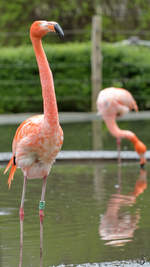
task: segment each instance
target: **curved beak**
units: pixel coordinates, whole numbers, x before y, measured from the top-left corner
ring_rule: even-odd
[[[64,33],[62,29],[58,23],[54,25],[55,31],[59,36],[60,38],[64,38]]]
[[[146,160],[144,156],[141,156],[140,159],[140,165],[141,169],[144,169],[146,162]]]
[[[144,169],[145,165],[144,163],[142,164],[140,164],[140,168],[143,169]]]

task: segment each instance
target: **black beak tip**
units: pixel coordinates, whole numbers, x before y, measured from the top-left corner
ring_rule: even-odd
[[[145,165],[146,164],[140,164],[140,168],[143,169],[144,169]]]
[[[55,27],[54,25],[56,33],[60,36],[59,37],[63,39],[64,37],[64,33],[62,29],[58,23],[56,25],[55,23]]]

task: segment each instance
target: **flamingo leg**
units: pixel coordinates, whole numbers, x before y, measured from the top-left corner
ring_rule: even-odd
[[[24,176],[24,181],[22,195],[20,209],[19,215],[20,213],[20,221],[23,221],[24,219],[24,202],[26,190],[27,178],[27,176]]]
[[[121,162],[121,154],[120,156],[121,148],[121,138],[117,138],[117,143],[118,157],[118,163],[120,166]]]
[[[120,194],[121,194],[121,182],[122,178],[121,173],[121,164],[118,164],[118,188],[117,193]]]
[[[39,210],[40,222],[42,221],[43,223],[44,214],[43,209],[44,211],[45,205],[45,200],[44,202],[45,198],[46,186],[47,181],[47,177],[46,175],[43,179],[42,191],[41,198],[39,206]]]
[[[43,184],[42,189],[41,200],[39,205],[39,209],[40,225],[40,267],[44,266],[43,265],[43,259],[42,261],[43,255],[43,225],[44,213],[43,211],[45,207],[45,203],[44,198],[45,200],[46,185],[47,181],[47,177],[46,175],[43,179]]]
[[[20,254],[19,267],[22,267],[22,263],[23,253],[23,220],[20,220]]]
[[[21,203],[20,208],[20,213],[19,211],[20,217],[20,256],[19,267],[23,266],[22,265],[23,248],[23,228],[24,212],[24,201],[26,189],[27,177],[28,176],[24,176],[24,181],[22,195]]]

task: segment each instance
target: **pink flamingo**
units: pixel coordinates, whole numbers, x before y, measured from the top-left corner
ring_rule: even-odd
[[[97,100],[97,107],[98,111],[101,115],[105,122],[111,134],[117,138],[117,143],[119,158],[119,163],[120,161],[120,143],[122,138],[125,138],[130,140],[133,144],[136,152],[139,154],[140,158],[140,166],[142,167],[145,165],[146,161],[145,157],[146,147],[144,143],[140,141],[136,135],[132,132],[127,130],[121,130],[118,126],[116,122],[116,118],[125,114],[130,110],[135,109],[133,110],[138,111],[138,108],[136,102],[130,93],[130,92],[125,89],[121,88],[117,88],[111,87],[112,88],[107,88],[102,90],[99,94]]]
[[[36,57],[37,62],[39,70],[40,77],[42,89],[43,102],[44,110],[44,114],[40,115],[34,116],[24,121],[18,128],[14,137],[12,147],[13,155],[4,172],[5,174],[11,166],[8,182],[9,188],[12,180],[17,167],[21,167],[24,177],[24,181],[21,201],[20,210],[20,222],[23,222],[24,218],[24,202],[27,180],[31,178],[43,178],[43,184],[42,189],[41,200],[39,206],[40,226],[43,222],[44,213],[43,210],[45,206],[45,195],[47,178],[53,163],[54,163],[57,154],[60,150],[63,142],[63,132],[60,126],[59,121],[57,105],[53,81],[53,77],[44,51],[42,45],[41,38],[49,32],[56,32],[61,37],[65,36],[61,28],[58,23],[51,21],[50,22],[44,21],[36,21],[31,25],[30,32],[30,36]],[[21,240],[21,245],[22,247],[23,240]]]

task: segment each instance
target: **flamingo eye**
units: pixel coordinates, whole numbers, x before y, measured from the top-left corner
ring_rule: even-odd
[[[45,21],[41,21],[39,25],[41,27],[45,29],[47,29],[47,22]]]

